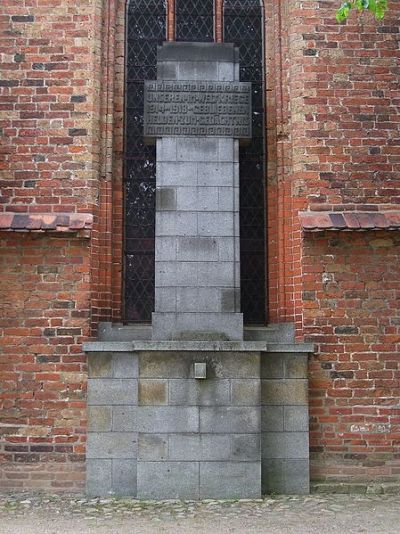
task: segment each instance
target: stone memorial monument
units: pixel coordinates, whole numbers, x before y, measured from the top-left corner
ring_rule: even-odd
[[[238,50],[231,44],[197,43],[175,43],[166,43],[159,48],[157,66],[158,80],[146,82],[144,98],[144,134],[147,142],[157,142],[156,243],[155,311],[152,322],[154,340],[198,339],[243,340],[243,318],[240,312],[239,173],[239,140],[251,139],[251,84],[239,82]]]
[[[240,305],[239,168],[239,143],[251,138],[251,84],[239,82],[238,50],[231,44],[170,42],[158,48],[157,80],[146,82],[144,97],[145,115],[144,133],[146,142],[157,144],[155,247],[155,308],[151,326],[114,325],[106,324],[100,328],[99,342],[85,344],[89,365],[88,396],[87,491],[92,495],[130,495],[145,499],[256,498],[266,491],[303,493],[309,490],[307,381],[307,354],[313,346],[295,344],[291,329],[279,333],[279,338],[267,328],[244,329]]]

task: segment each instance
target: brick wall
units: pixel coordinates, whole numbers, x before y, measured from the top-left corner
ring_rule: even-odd
[[[398,292],[399,236],[395,233],[370,231],[365,233],[342,233],[303,234],[300,272],[302,283],[300,336],[316,344],[317,352],[310,364],[310,377],[312,478],[353,481],[398,481],[400,472],[397,449],[399,441],[398,408],[399,393],[399,305]],[[400,8],[397,2],[390,2],[390,12],[384,21],[378,23],[369,14],[359,17],[355,12],[345,25],[337,25],[334,19],[335,2],[310,1],[300,3],[292,2],[291,67],[292,72],[291,91],[293,173],[291,177],[294,205],[300,209],[346,211],[398,210],[400,186],[398,125],[399,121],[398,54]]]
[[[82,351],[81,342],[88,336],[90,247],[88,242],[80,239],[56,238],[8,233],[0,236],[0,369],[2,381],[0,400],[1,419],[0,424],[0,488],[27,488],[77,489],[83,487],[84,479],[86,408],[86,358]]]

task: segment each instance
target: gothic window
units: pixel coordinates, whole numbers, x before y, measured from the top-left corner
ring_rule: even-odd
[[[260,0],[225,0],[223,13],[224,23],[224,41],[233,43],[239,47],[240,61],[240,81],[252,82],[253,93],[252,98],[253,138],[250,145],[240,149],[240,232],[241,254],[241,296],[242,310],[246,324],[265,324],[265,226],[265,199],[264,184],[265,178],[264,105],[263,74],[264,58],[263,35],[263,11]]]
[[[143,80],[156,78],[156,65],[157,45],[167,39],[167,22],[173,15],[167,7],[167,0],[128,0],[127,7],[126,81],[125,158],[124,184],[125,188],[125,209],[124,286],[125,302],[124,319],[128,322],[150,322],[154,306],[154,284],[155,172],[156,162],[155,147],[145,145],[143,139]],[[241,282],[242,292],[242,309],[246,324],[265,324],[265,238],[264,151],[263,36],[263,9],[260,0],[225,0],[223,4],[223,41],[237,44],[240,52],[240,80],[253,83],[253,139],[250,145],[240,149]],[[214,0],[175,0],[175,37],[177,41],[214,41],[215,17]]]
[[[214,0],[176,0],[176,40],[179,41],[205,42],[214,40]]]
[[[151,321],[151,315],[154,310],[155,258],[154,246],[155,230],[155,172],[156,162],[155,147],[145,146],[143,138],[143,100],[144,80],[156,78],[157,45],[166,40],[166,27],[167,19],[166,0],[130,0],[127,5],[126,34],[126,95],[125,132],[125,168],[124,172],[125,214],[124,281],[124,317],[126,321],[137,321],[144,322]]]

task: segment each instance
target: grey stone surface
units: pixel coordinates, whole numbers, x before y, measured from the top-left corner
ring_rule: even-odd
[[[110,432],[108,433],[89,433],[87,443],[87,459],[133,459],[137,458],[137,434],[130,432]]]
[[[168,381],[160,379],[141,379],[139,382],[139,406],[160,406],[168,404]]]
[[[113,374],[114,378],[129,379],[138,377],[138,355],[130,353],[128,354],[113,354]]]
[[[261,409],[261,428],[262,432],[280,432],[284,430],[284,406],[263,406]]]
[[[309,476],[309,463],[307,459],[262,459],[262,488],[263,494],[275,493],[300,495],[305,494],[309,494],[310,489]]]
[[[122,459],[114,459],[112,462],[112,480],[113,492],[118,496],[136,496],[137,492],[137,466],[136,461]]]
[[[108,459],[86,459],[86,470],[87,476],[86,491],[89,496],[96,496],[105,497],[110,495],[113,489],[112,482],[112,460]]]
[[[309,463],[309,459],[287,459],[284,464],[285,493],[289,494],[304,495],[310,493],[310,484]]]
[[[245,406],[258,406],[260,403],[261,385],[259,379],[237,379],[231,381],[231,401],[232,405]]]
[[[205,237],[197,236],[195,237],[182,237],[177,240],[177,260],[182,262],[191,261],[195,261],[204,262],[202,261],[214,262],[218,261],[219,254],[218,253],[218,243],[216,239],[212,237]]]
[[[205,499],[209,498],[214,499],[258,498],[261,496],[261,467],[259,462],[240,462],[242,463],[228,462],[219,463],[217,462],[205,462],[200,464],[200,498]]]
[[[113,357],[111,353],[107,352],[104,352],[100,354],[88,354],[88,372],[89,378],[110,378],[113,376],[112,361]]]
[[[277,378],[273,380],[261,380],[261,389],[262,405],[308,405],[308,381],[304,379],[289,380],[285,379],[278,380]]]
[[[110,351],[115,352],[157,352],[161,351],[174,352],[178,351],[195,352],[205,352],[209,351],[228,352],[240,352],[285,353],[289,352],[314,353],[314,344],[304,344],[270,343],[262,341],[256,341],[208,340],[191,340],[169,341],[154,340],[132,339],[132,342],[109,342],[105,341],[97,342],[87,342],[83,344],[83,350],[88,353],[97,354]]]
[[[309,428],[308,406],[284,406],[284,431],[308,432]]]
[[[124,380],[120,379],[94,379],[88,381],[88,401],[89,405],[132,405],[137,404],[138,393],[137,388],[137,379],[131,379]]]
[[[160,187],[156,189],[156,210],[161,211],[176,210],[177,206],[176,190],[174,188],[166,187]]]
[[[197,312],[212,312],[218,308],[219,292],[212,288],[179,287],[176,289],[177,297],[177,310],[194,313]]]
[[[110,432],[112,428],[112,411],[111,407],[107,406],[88,406],[88,432]]]
[[[235,461],[241,461],[246,462],[250,461],[255,462],[260,462],[261,456],[261,438],[260,434],[245,434],[243,435],[233,435],[231,439],[231,459]]]
[[[173,186],[196,187],[198,182],[198,176],[197,167],[194,163],[180,162],[176,162],[176,140],[174,145],[175,149],[175,153],[173,153],[173,149],[169,146],[168,139],[164,139],[162,140],[158,140],[157,149],[157,183],[159,187]],[[170,157],[165,161],[161,161],[161,157],[163,154],[165,158]],[[165,143],[169,149],[169,150],[163,148]]]
[[[209,43],[194,43],[188,42],[184,43],[170,42],[165,42],[162,46],[158,47],[157,54],[157,58],[158,62],[167,62],[174,61],[183,62],[187,61],[192,62],[194,61],[199,62],[228,62],[237,61],[237,54],[233,44],[227,43],[218,43],[211,47]]]
[[[228,461],[231,457],[231,439],[229,435],[218,434],[214,435],[210,434],[169,434],[169,456],[170,460],[181,461]]]
[[[233,172],[233,164],[228,162],[215,162],[206,161],[197,164],[197,180],[198,186],[204,186],[225,187],[231,189],[235,184],[232,172]]]
[[[169,380],[169,405],[193,405],[198,406],[207,405],[211,406],[220,405],[230,405],[230,380],[224,380],[208,379],[199,381],[197,380],[178,380]]]
[[[234,407],[229,406],[225,407],[200,407],[200,431],[207,433],[258,433],[260,430],[260,411],[258,407]]]
[[[138,462],[138,498],[143,499],[172,499],[195,500],[199,499],[199,465],[195,462]]]
[[[141,461],[166,461],[168,458],[168,434],[147,434],[139,433],[138,452],[138,459]],[[180,433],[179,436],[183,436]]]
[[[177,162],[183,161],[184,162],[208,162],[212,161],[219,162],[219,139],[203,138],[177,138],[176,148],[177,146]],[[215,183],[210,185],[216,185]]]
[[[307,432],[271,432],[267,433],[264,433],[262,443],[262,458],[288,459],[308,459],[309,455],[309,441]]]
[[[138,407],[138,432],[145,433],[168,433],[191,432],[198,432],[199,428],[199,415],[197,407],[169,406],[152,407],[146,406]]]
[[[112,430],[115,432],[133,432],[137,431],[137,406],[112,406]]]

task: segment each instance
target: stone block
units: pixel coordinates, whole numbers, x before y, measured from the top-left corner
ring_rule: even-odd
[[[240,312],[240,288],[230,288],[228,289],[221,289],[221,312]]]
[[[137,354],[131,353],[126,354],[122,353],[114,353],[113,358],[113,372],[114,378],[119,378],[123,379],[136,378],[138,377],[138,358]]]
[[[110,432],[112,428],[112,417],[111,408],[106,406],[88,406],[88,432]]]
[[[137,406],[114,406],[112,409],[112,430],[118,432],[133,432],[137,431]]]
[[[261,409],[261,426],[262,432],[280,432],[284,430],[284,406],[263,406]]]
[[[235,77],[235,64],[232,62],[219,62],[218,65],[218,80],[221,81],[234,81]]]
[[[229,499],[252,498],[259,498],[261,495],[261,466],[259,462],[205,462],[200,464],[200,499]]]
[[[218,162],[233,162],[239,160],[235,156],[234,145],[236,141],[232,139],[228,138],[219,138],[219,155]]]
[[[176,192],[174,188],[168,187],[159,187],[156,191],[156,211],[168,211],[177,209],[177,203]]]
[[[309,432],[309,425],[308,406],[284,406],[284,430],[286,431]]]
[[[308,459],[289,459],[284,462],[283,471],[283,475],[285,483],[285,493],[287,494],[306,495],[310,493],[310,482],[309,463]]]
[[[113,357],[111,353],[88,353],[88,374],[89,378],[110,378],[113,376],[112,361]]]
[[[213,262],[206,262],[202,263],[199,263],[197,267],[197,282],[199,286],[212,287],[220,288],[225,287],[234,286],[234,265],[230,262],[223,262],[219,263]]]
[[[169,456],[170,460],[181,461],[228,461],[231,456],[231,441],[229,435],[195,434],[169,434]]]
[[[309,459],[309,445],[308,432],[270,432],[264,434],[262,440],[262,457],[265,458],[288,459]]]
[[[148,499],[163,500],[168,499],[195,500],[199,499],[199,465],[195,462],[138,462],[138,499]]]
[[[180,63],[185,61],[194,62],[227,62],[234,61],[238,62],[237,52],[233,44],[227,43],[220,43],[216,46],[209,43],[187,42],[164,42],[162,47],[159,47],[157,53],[157,63],[167,61],[176,61]]]
[[[261,357],[261,378],[269,379],[273,379],[284,378],[285,374],[284,363],[284,358],[279,353],[275,354],[263,353]]]
[[[197,213],[189,212],[183,212],[168,211],[164,212],[156,212],[156,232],[157,236],[196,236],[198,231]]]
[[[200,431],[207,433],[258,433],[260,430],[260,409],[257,407],[228,407],[200,407]]]
[[[213,353],[208,355],[209,363],[209,367],[211,372],[210,377],[223,378],[242,379],[253,378],[258,379],[259,375],[259,353],[241,352],[226,352],[217,354]]]
[[[158,236],[155,245],[155,258],[157,262],[165,261],[166,262],[172,261],[176,261],[177,255],[176,256],[177,242],[177,238],[174,236]]]
[[[113,493],[119,496],[130,496],[135,497],[137,493],[137,464],[136,460],[113,459],[112,465]]]
[[[234,229],[234,217],[232,212],[227,211],[222,213],[216,212],[198,212],[198,231],[200,236],[232,236]]]
[[[157,173],[157,187],[181,186],[188,187],[190,186],[197,187],[197,167],[195,163],[191,163],[177,162],[173,160],[162,162],[158,158],[156,171]]]
[[[260,402],[260,388],[261,390],[260,380],[256,379],[239,379],[231,381],[231,393],[232,405],[241,406],[259,406]]]
[[[285,494],[285,489],[284,466],[285,460],[281,459],[262,459],[262,493],[265,495],[273,493],[280,494]]]
[[[177,138],[177,161],[194,162],[202,162],[219,161],[219,149],[218,138],[214,139],[210,138]]]
[[[157,139],[156,143],[157,155],[157,162],[175,162],[177,157],[177,140],[174,138],[169,138],[165,137],[163,138]]]
[[[206,379],[208,380],[169,380],[169,405],[191,405],[200,406],[204,405],[209,406],[222,405],[226,405],[230,404],[230,380],[224,380]]]
[[[199,428],[199,415],[197,407],[187,407],[165,406],[156,407],[144,406],[138,408],[138,431],[142,433],[169,433],[192,432],[198,432]]]
[[[139,434],[138,449],[138,459],[141,461],[163,461],[167,460],[168,456],[168,435],[164,434],[143,434]]]
[[[225,163],[217,162],[205,162],[197,164],[197,181],[199,186],[211,186],[216,187],[220,186],[224,187],[232,187],[234,183],[233,167],[232,163],[224,162]]]
[[[178,63],[174,61],[161,61],[163,62],[158,62],[157,67],[157,75],[158,79],[171,80],[178,80]]]
[[[167,380],[155,379],[141,379],[139,382],[139,395],[138,399],[139,403],[139,406],[143,406],[147,405],[152,406],[159,406],[168,404],[168,384]]]
[[[170,312],[175,313],[177,309],[177,288],[173,287],[164,287],[166,288],[159,287],[155,293],[155,308],[156,312]]]
[[[88,381],[88,401],[89,405],[137,405],[137,379],[92,379]]]
[[[87,443],[87,459],[122,459],[137,458],[137,434],[130,432],[111,432],[109,433],[89,433]]]
[[[261,458],[261,441],[260,434],[246,434],[242,435],[233,435],[231,439],[231,459],[234,461],[255,462],[259,462]]]
[[[285,378],[290,379],[308,379],[308,353],[289,354],[284,355]]]
[[[237,261],[240,257],[240,239],[233,237],[219,237],[218,239],[219,257],[219,261]]]
[[[182,288],[177,288],[177,309],[181,312],[193,312],[191,313],[200,312],[202,313],[207,312],[215,312],[219,310],[219,299],[218,292],[211,288],[200,288],[184,287]]]
[[[192,360],[186,353],[172,352],[142,352],[139,356],[140,365],[139,366],[140,378],[188,378],[192,376]]]
[[[202,261],[214,262],[218,261],[218,243],[216,239],[212,237],[203,237],[198,236],[194,237],[180,237],[177,241],[177,260],[183,262]]]
[[[218,187],[218,211],[223,212],[227,211],[228,212],[233,212],[239,210],[239,188],[223,187]]]
[[[281,380],[261,380],[261,387],[262,405],[308,405],[308,381],[304,379],[288,380],[285,379]]]
[[[112,492],[112,460],[108,459],[86,459],[86,491],[88,496],[93,497],[109,497]]]
[[[213,61],[208,62],[188,61],[178,62],[179,74],[179,79],[184,80],[197,80],[201,81],[208,80],[218,80],[218,63]]]

